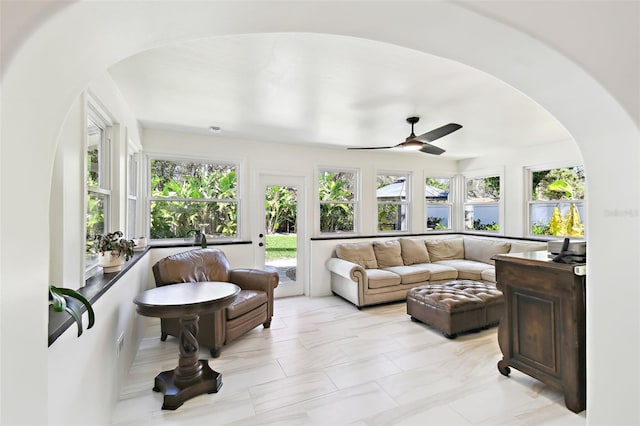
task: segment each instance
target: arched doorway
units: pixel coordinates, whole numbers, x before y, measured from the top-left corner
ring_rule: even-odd
[[[588,211],[591,226],[589,236],[589,281],[595,284],[588,289],[589,376],[588,399],[599,398],[588,414],[596,422],[637,416],[639,335],[637,307],[639,250],[635,243],[640,229],[638,208],[640,197],[637,187],[626,192],[623,201],[611,187],[611,182],[638,184],[639,129],[619,104],[596,81],[574,63],[538,41],[452,4],[425,2],[397,6],[392,3],[286,3],[78,2],[64,9],[36,29],[4,67],[3,83],[1,183],[2,219],[1,281],[2,297],[2,395],[25,396],[2,406],[3,422],[46,423],[46,414],[27,407],[46,404],[45,359],[46,307],[43,294],[48,278],[48,246],[49,226],[46,218],[53,160],[58,133],[69,105],[92,78],[123,57],[157,45],[197,37],[260,31],[313,31],[375,39],[443,56],[491,73],[524,92],[549,110],[570,130],[579,145],[590,177]],[[619,380],[609,366],[624,363],[629,390],[620,396],[610,392]],[[628,325],[625,351],[612,351],[619,323]],[[25,198],[23,188],[14,182],[24,176],[27,160],[30,195]],[[610,306],[616,306],[616,316],[609,315]],[[430,16],[430,25],[424,25],[424,16]],[[608,150],[601,150],[603,141],[608,141]],[[353,16],[362,17],[366,10],[366,18],[354,21]],[[15,328],[16,317],[23,323]]]

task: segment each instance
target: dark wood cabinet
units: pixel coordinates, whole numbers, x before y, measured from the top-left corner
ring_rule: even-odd
[[[498,331],[498,342],[504,358],[498,362],[498,369],[502,375],[509,376],[511,367],[564,392],[566,407],[575,412],[580,412],[586,408],[586,356],[585,265],[555,263],[549,259],[546,250],[537,252],[508,254],[495,256],[497,287],[504,295],[505,307]]]

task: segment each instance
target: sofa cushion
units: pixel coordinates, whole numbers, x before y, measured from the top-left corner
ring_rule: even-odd
[[[424,269],[411,266],[396,266],[387,268],[384,269],[399,275],[401,278],[401,284],[411,284],[423,282],[428,281],[430,276],[430,272]]]
[[[396,286],[401,284],[401,276],[390,271],[379,269],[367,269],[368,286],[370,289],[374,289],[388,287]]]
[[[430,263],[424,263],[422,264],[418,264],[412,265],[412,267],[421,269],[429,272],[429,281],[438,281],[456,279],[458,276],[458,271],[454,268],[450,266],[440,264]]]
[[[462,238],[450,238],[452,239],[434,240],[426,240],[426,243],[431,263],[442,260],[459,259],[464,259],[464,244]]]
[[[472,260],[493,265],[496,263],[490,258],[495,255],[508,253],[511,247],[511,242],[469,237],[464,236],[464,257],[468,260]]]
[[[405,265],[410,265],[422,263],[430,263],[429,254],[424,240],[415,238],[400,238],[401,254],[404,264]]]
[[[369,242],[364,242],[360,243],[350,243],[338,244],[336,247],[336,255],[337,257],[357,264],[366,269],[376,269],[378,266],[372,244]]]
[[[489,265],[485,263],[474,261],[462,259],[453,259],[449,260],[438,261],[437,264],[442,265],[448,266],[454,268],[458,271],[458,279],[463,280],[482,280],[481,272],[488,269]]]
[[[401,248],[399,240],[390,240],[388,241],[374,241],[373,246],[378,268],[385,268],[395,266],[403,266],[403,260],[401,254]]]
[[[533,251],[547,250],[547,243],[539,242],[528,242],[512,241],[511,246],[510,253],[517,253]]]

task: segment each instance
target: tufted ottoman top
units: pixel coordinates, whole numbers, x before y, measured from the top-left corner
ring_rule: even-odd
[[[435,308],[444,310],[448,312],[459,312],[477,308],[492,302],[500,302],[502,299],[502,293],[493,286],[470,280],[456,280],[441,284],[431,284],[413,288],[408,293],[407,297]]]

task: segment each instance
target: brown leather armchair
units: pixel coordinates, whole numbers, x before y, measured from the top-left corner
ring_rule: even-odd
[[[278,273],[254,269],[231,269],[225,254],[217,248],[208,248],[189,251],[169,256],[157,262],[152,269],[157,286],[188,282],[219,281],[237,284],[241,290],[232,303],[223,310],[209,314],[201,315],[199,321],[198,341],[200,345],[209,347],[212,357],[219,357],[221,347],[261,324],[266,328],[270,327],[273,311],[273,293],[278,284]],[[168,335],[179,337],[180,327],[179,318],[161,318],[161,340],[165,341]]]

